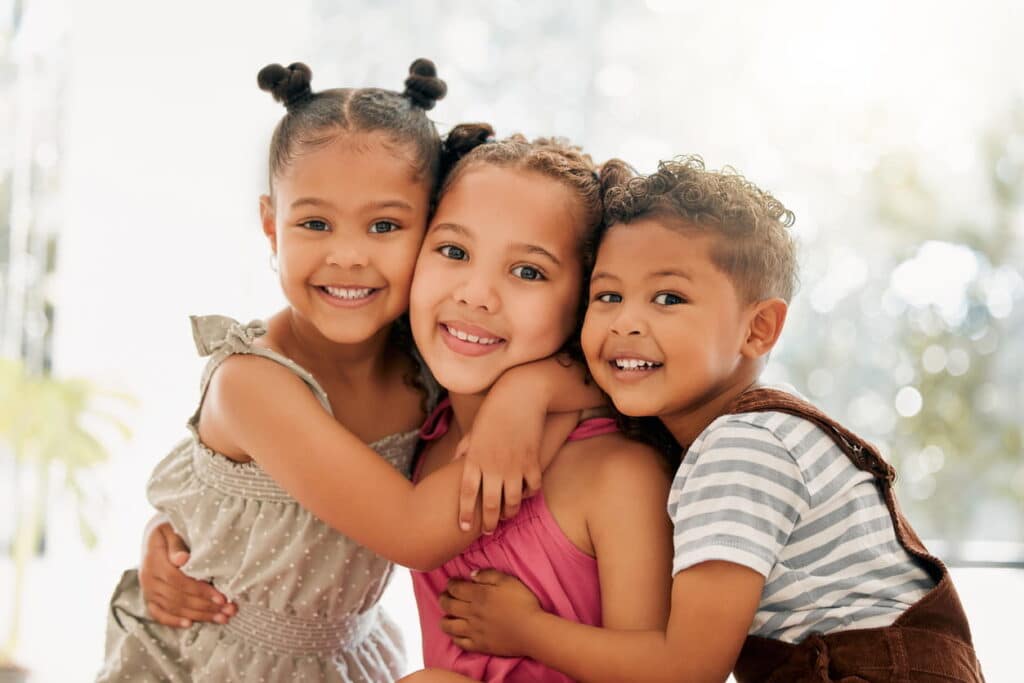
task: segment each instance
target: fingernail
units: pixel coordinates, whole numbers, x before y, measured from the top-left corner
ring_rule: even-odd
[[[213,595],[212,600],[215,604],[219,605],[223,605],[224,603],[224,599],[222,596],[218,595]]]
[[[471,571],[470,576],[472,578],[476,578],[480,570],[479,569],[475,569]]]
[[[179,622],[183,628],[186,628],[191,626],[191,621],[187,619],[183,619]]]
[[[215,622],[219,624],[223,624],[227,623],[227,617],[222,614],[218,614],[213,617]]]
[[[469,523],[464,521],[460,521],[460,529],[463,531],[469,531],[471,527]]]

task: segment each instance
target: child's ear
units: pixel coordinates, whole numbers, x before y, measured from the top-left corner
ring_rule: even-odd
[[[749,323],[747,337],[741,348],[741,353],[751,359],[756,359],[764,356],[770,352],[778,340],[784,325],[788,309],[788,305],[783,299],[776,298],[759,301],[752,305],[749,315]]]
[[[272,198],[268,195],[261,195],[259,199],[259,205],[260,217],[263,231],[269,240],[273,253],[277,253],[276,236],[276,214]]]

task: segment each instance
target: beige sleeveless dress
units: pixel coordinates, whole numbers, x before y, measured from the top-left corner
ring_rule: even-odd
[[[199,623],[187,629],[168,628],[150,619],[144,604],[136,570],[126,571],[112,597],[107,631],[106,660],[98,681],[296,681],[354,683],[395,681],[403,671],[404,661],[400,632],[376,605],[393,571],[391,563],[327,526],[303,508],[254,463],[238,464],[208,449],[197,436],[198,409],[188,423],[190,434],[157,466],[147,485],[148,498],[190,546],[191,556],[182,571],[195,578],[209,581],[240,608],[227,625]],[[328,413],[332,412],[326,394],[309,372],[279,354],[251,344],[266,328],[258,321],[243,325],[222,316],[192,318],[194,336],[201,355],[211,355],[200,385],[203,397],[214,370],[233,353],[254,354],[282,364],[304,380]],[[386,436],[370,446],[408,477],[417,431]]]

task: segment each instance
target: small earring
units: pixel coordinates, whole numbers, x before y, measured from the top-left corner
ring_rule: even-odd
[[[272,252],[270,255],[269,260],[270,269],[275,272],[279,271],[278,270],[278,261],[277,254]]]

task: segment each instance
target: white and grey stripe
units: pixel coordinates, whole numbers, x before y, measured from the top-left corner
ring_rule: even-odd
[[[674,574],[711,559],[746,565],[767,578],[750,634],[796,643],[811,633],[887,626],[935,585],[929,576],[898,543],[888,510],[871,474],[859,470],[816,423],[778,411],[721,416],[704,431],[687,452],[671,488],[667,510],[674,523]]]

